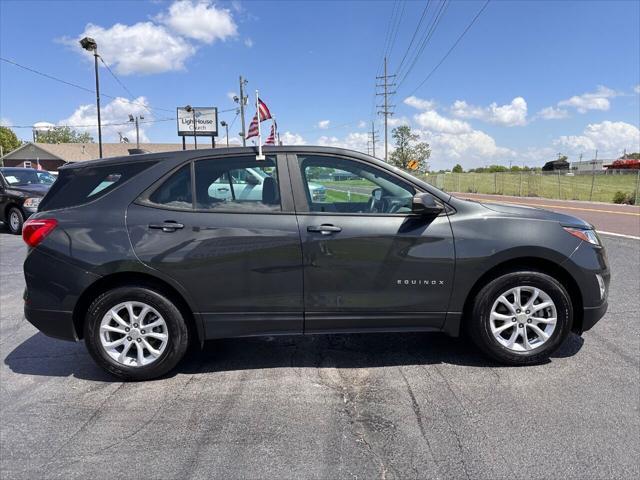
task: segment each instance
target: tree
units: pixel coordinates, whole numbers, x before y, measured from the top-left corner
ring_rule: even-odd
[[[14,150],[20,146],[22,142],[18,139],[15,133],[8,127],[0,126],[0,144],[2,148],[2,154],[5,155],[10,152]]]
[[[453,167],[452,172],[453,173],[462,173],[464,172],[463,167],[459,164],[457,164]]]
[[[431,151],[429,144],[425,142],[417,142],[419,136],[411,131],[410,127],[405,125],[393,129],[392,136],[395,141],[396,148],[391,154],[390,159],[392,164],[400,168],[407,169],[410,161],[414,160],[419,163],[418,170],[425,172],[429,170],[427,161],[430,157]]]
[[[94,141],[93,137],[87,132],[81,133],[66,126],[62,127],[57,127],[45,132],[38,132],[36,138],[37,141],[43,143],[57,144],[64,143],[93,143]]]
[[[640,153],[636,153],[627,153],[622,156],[621,159],[629,159],[640,160]]]

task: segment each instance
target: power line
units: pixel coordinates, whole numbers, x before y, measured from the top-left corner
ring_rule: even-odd
[[[398,84],[398,88],[402,85],[417,63],[426,47],[435,33],[440,22],[449,4],[448,0],[443,0],[438,11],[436,13],[430,26],[427,26],[424,36],[411,63],[404,73],[402,74],[398,72],[402,77]]]
[[[394,33],[392,33],[392,39],[388,51],[386,55],[389,59],[393,50],[398,35],[399,29],[405,9],[406,5],[406,0],[402,2],[402,8],[397,18],[394,30]]]
[[[0,60],[18,67],[33,73],[44,77],[90,93],[94,94],[97,92],[93,89],[87,88],[82,86],[62,79],[27,66],[18,63],[0,56]],[[118,97],[102,93],[101,95],[113,99],[119,99],[128,103],[141,106],[145,108],[149,108],[155,110],[171,112],[175,112],[175,109],[169,109],[157,107],[154,107],[137,102],[132,101]]]
[[[50,127],[53,128],[62,128],[66,127],[71,128],[90,128],[97,127],[97,124],[73,125],[66,125],[61,124]],[[170,121],[174,121],[176,120],[175,116],[170,118],[166,118],[153,120],[142,120],[138,123],[143,124],[156,123]],[[32,129],[35,127],[32,125],[2,125],[13,129],[26,128]],[[125,122],[119,122],[104,124],[102,124],[103,127],[110,126],[119,126],[128,125],[132,122],[127,121]]]
[[[440,66],[452,52],[457,46],[476,21],[484,11],[490,2],[492,0],[486,0],[485,4],[482,7],[467,26],[451,47],[447,52],[423,80],[409,95],[413,95],[418,90],[426,83],[437,70]]]
[[[132,99],[136,97],[132,93],[124,84],[115,74],[104,60],[102,56],[100,54],[98,57],[102,63],[111,75],[116,81],[127,93]]]
[[[397,72],[400,72],[407,56],[410,50],[413,45],[415,38],[423,22],[430,5],[431,5],[431,1],[427,0],[419,21],[413,34],[410,42],[404,54],[400,63],[397,68]]]

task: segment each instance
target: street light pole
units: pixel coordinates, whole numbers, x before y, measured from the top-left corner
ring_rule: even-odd
[[[228,128],[229,126],[227,122],[223,120],[222,122],[221,120],[221,126],[225,127],[226,133],[226,143],[227,149],[229,146],[229,133]]]
[[[95,70],[96,92],[97,115],[98,125],[99,158],[103,157],[102,145],[101,122],[100,100],[99,85],[99,78],[98,59],[97,44],[95,40],[89,37],[84,37],[80,42],[82,48],[88,51],[93,52],[94,58]]]
[[[241,125],[242,130],[241,134],[243,146],[246,146],[246,134],[245,125],[244,106],[246,105],[246,101],[247,97],[244,94],[244,86],[249,82],[241,76],[239,78],[240,94],[239,98],[234,96],[234,101],[238,103],[240,107]]]
[[[197,149],[196,120],[196,116],[195,109],[189,105],[188,104],[185,108],[186,111],[192,113],[193,129],[194,135],[194,147],[196,151]]]

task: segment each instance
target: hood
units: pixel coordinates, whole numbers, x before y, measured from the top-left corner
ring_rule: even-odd
[[[17,192],[31,196],[42,197],[47,193],[51,186],[52,185],[38,184],[31,184],[29,185],[15,185],[9,186],[7,190]]]
[[[534,219],[553,221],[559,222],[561,225],[582,228],[594,228],[589,223],[579,218],[573,216],[555,212],[535,207],[494,203],[484,203],[478,202],[485,208],[496,212],[508,215]]]

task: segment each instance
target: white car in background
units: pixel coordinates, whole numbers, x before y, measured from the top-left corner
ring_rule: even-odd
[[[231,171],[232,181],[230,182],[226,173],[215,182],[210,185],[208,189],[209,196],[213,198],[228,201],[235,199],[261,201],[264,181],[270,175],[262,170],[253,168]],[[326,196],[326,188],[322,185],[314,183],[309,183],[310,193],[314,201],[321,202],[325,200]],[[231,187],[233,187],[233,196],[232,194]]]

